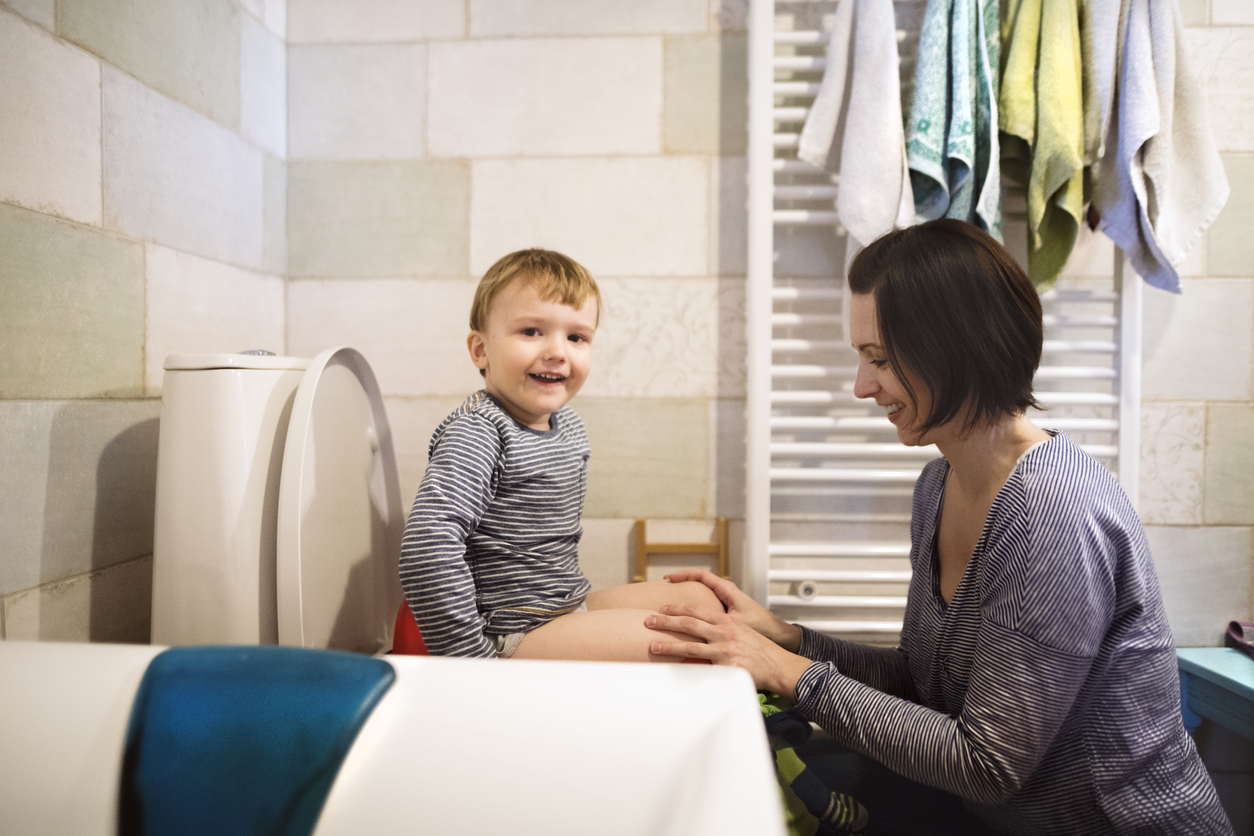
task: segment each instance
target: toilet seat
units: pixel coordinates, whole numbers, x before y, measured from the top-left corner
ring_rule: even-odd
[[[309,364],[294,397],[285,445],[279,493],[277,529],[277,589],[278,639],[280,644],[374,653],[390,649],[393,619],[402,598],[397,567],[404,520],[392,437],[376,379],[364,357],[353,348],[341,347],[325,350]]]

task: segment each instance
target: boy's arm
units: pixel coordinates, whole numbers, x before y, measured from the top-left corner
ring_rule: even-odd
[[[400,577],[405,596],[422,633],[424,642],[433,655],[496,657],[495,644],[484,634],[484,621],[477,608],[474,581],[465,558],[467,539],[476,529],[495,494],[497,466],[502,454],[499,432],[488,422],[470,414],[451,423],[431,450],[431,456],[404,533],[400,563]]]

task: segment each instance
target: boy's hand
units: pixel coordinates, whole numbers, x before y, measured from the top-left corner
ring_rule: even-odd
[[[673,583],[696,581],[702,583],[712,590],[722,603],[729,616],[739,623],[751,628],[792,653],[799,652],[802,635],[800,628],[784,621],[761,606],[732,582],[703,569],[687,569],[667,574],[664,579]]]

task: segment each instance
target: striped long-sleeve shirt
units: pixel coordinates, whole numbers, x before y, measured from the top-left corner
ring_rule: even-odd
[[[1016,834],[1232,834],[1212,784],[1182,723],[1175,652],[1148,546],[1136,514],[1114,478],[1060,433],[1022,456],[995,500],[963,578],[948,605],[941,597],[933,552],[949,463],[942,459],[927,465],[915,488],[911,526],[913,575],[899,648],[869,648],[805,631],[800,654],[815,661],[798,682],[795,708],[847,744],[909,778],[962,795],[970,809],[994,827]]]
[[[497,656],[492,637],[527,631],[580,606],[591,587],[578,567],[578,545],[590,450],[581,420],[568,406],[553,413],[548,431],[537,431],[518,424],[484,391],[479,391],[448,416],[434,432],[429,449],[429,462],[404,532],[400,565],[401,584],[431,654],[485,657]]]

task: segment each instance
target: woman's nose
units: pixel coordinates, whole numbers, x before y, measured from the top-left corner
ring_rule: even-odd
[[[866,398],[873,397],[880,387],[868,363],[860,360],[857,370],[854,385],[853,394],[858,398]]]

